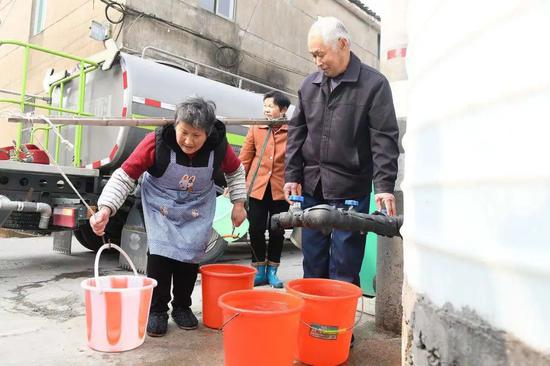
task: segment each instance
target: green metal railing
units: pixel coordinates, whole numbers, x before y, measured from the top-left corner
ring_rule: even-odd
[[[12,45],[24,48],[23,58],[21,91],[19,99],[11,98],[1,98],[0,103],[9,103],[19,105],[21,113],[25,113],[26,107],[32,107],[46,110],[50,114],[56,112],[81,116],[93,116],[84,111],[85,92],[86,78],[88,73],[95,70],[100,66],[96,62],[79,57],[70,54],[52,50],[43,47],[14,40],[0,40],[0,46],[5,45]],[[44,53],[61,58],[79,62],[79,71],[52,84],[49,90],[49,104],[40,104],[29,101],[27,94],[28,68],[30,59],[30,50]],[[76,110],[72,109],[63,108],[63,96],[65,84],[78,78],[78,101]],[[75,126],[74,139],[74,156],[73,165],[79,167],[81,163],[82,126]],[[33,126],[31,130],[31,142],[33,141],[34,133],[41,130],[46,132],[45,136],[44,145],[47,149],[49,142],[49,134],[52,127],[35,127]],[[19,150],[22,141],[23,123],[19,123],[16,139],[16,146]],[[59,87],[59,107],[51,106],[53,93],[56,87]],[[55,154],[54,158],[57,163],[59,157],[60,138],[57,135],[55,146]],[[59,125],[55,127],[60,133],[62,126]]]

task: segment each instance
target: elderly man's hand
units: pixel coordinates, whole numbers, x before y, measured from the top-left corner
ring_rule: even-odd
[[[376,207],[378,211],[381,211],[382,207],[382,202],[383,204],[386,209],[389,216],[395,216],[396,214],[396,208],[395,197],[393,194],[389,193],[377,193],[379,194],[375,194],[375,199]]]
[[[285,199],[289,204],[293,204],[292,203],[289,199],[290,194],[291,195],[301,195],[301,186],[299,183],[293,182],[286,182],[283,188]]]
[[[243,201],[239,201],[234,203],[231,215],[232,223],[234,227],[239,227],[244,221],[247,217],[247,213]]]

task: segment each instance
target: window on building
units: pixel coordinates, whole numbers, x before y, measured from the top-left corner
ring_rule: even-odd
[[[235,1],[237,0],[199,0],[200,7],[228,19],[232,20],[234,19]]]
[[[45,27],[47,0],[34,0],[33,5],[34,11],[33,11],[32,34],[33,36],[43,31]]]

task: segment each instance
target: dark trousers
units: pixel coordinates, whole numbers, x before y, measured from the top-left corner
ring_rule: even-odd
[[[249,219],[249,232],[251,244],[253,262],[264,262],[266,259],[266,248],[267,250],[267,260],[277,263],[280,262],[284,238],[284,230],[270,230],[270,221],[271,215],[287,211],[289,206],[285,200],[273,200],[269,183],[262,200],[251,198],[249,200],[248,221]],[[266,247],[265,233],[265,229],[269,229],[269,242]]]
[[[173,259],[158,255],[148,255],[147,270],[147,275],[159,282],[153,291],[151,307],[150,312],[165,312],[169,309],[168,305],[173,295],[172,308],[183,307],[191,307],[191,296],[197,277],[199,266],[198,264],[181,262]],[[172,296],[170,292],[173,283]]]
[[[340,280],[358,285],[360,285],[359,274],[362,264],[364,255],[366,235],[359,232],[354,232],[334,230],[327,235],[318,230],[302,228],[302,245],[304,278],[326,278]],[[326,200],[319,197],[319,195],[311,196],[304,194],[304,200],[303,209],[320,204],[328,204],[339,208],[346,207],[343,200]],[[360,205],[355,208],[358,212],[368,213],[370,197],[366,196],[358,200]]]

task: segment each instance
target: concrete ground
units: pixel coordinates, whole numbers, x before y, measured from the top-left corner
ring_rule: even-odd
[[[198,330],[190,331],[181,330],[170,320],[167,337],[159,338],[146,337],[144,344],[135,350],[115,354],[96,352],[87,347],[85,338],[86,330],[84,301],[80,281],[93,275],[94,253],[87,251],[73,239],[73,254],[69,256],[56,253],[51,250],[53,238],[47,237],[31,238],[0,238],[0,365],[7,365],[144,365],[209,365],[223,365],[223,335],[200,324]],[[375,300],[365,298],[366,310],[355,332],[356,340],[346,365],[379,366],[400,364],[401,339],[395,335],[385,334],[375,330],[373,313]],[[281,267],[279,271],[282,281],[302,277],[301,252],[288,243],[285,248]],[[234,244],[229,247],[221,262],[246,264],[249,260],[247,244]],[[126,273],[117,267],[118,259],[116,255],[105,254],[99,264],[103,274]],[[193,296],[193,309],[201,321],[201,294],[199,277]]]

